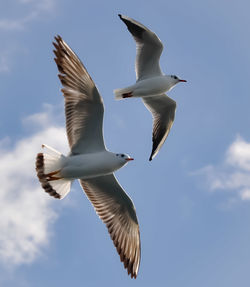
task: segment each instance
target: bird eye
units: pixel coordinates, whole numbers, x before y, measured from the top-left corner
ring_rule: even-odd
[[[121,157],[124,157],[126,155],[122,154],[121,153]]]
[[[177,79],[177,76],[174,76],[174,79]]]

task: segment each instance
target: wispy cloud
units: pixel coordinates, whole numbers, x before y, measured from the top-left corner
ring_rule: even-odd
[[[4,18],[0,18],[0,41],[5,44],[1,46],[0,53],[0,73],[6,73],[10,72],[13,62],[13,56],[17,51],[20,52],[20,45],[16,43],[13,46],[13,36],[10,32],[20,33],[21,31],[25,30],[28,25],[34,21],[43,20],[47,18],[44,16],[51,12],[51,16],[54,10],[55,4],[57,0],[10,0],[12,6],[15,7],[15,11],[19,10],[17,16],[7,15],[6,14]]]
[[[236,197],[242,200],[250,200],[250,142],[245,141],[244,139],[238,136],[235,141],[231,144],[225,153],[223,162],[216,165],[208,165],[192,174],[205,176],[206,182],[208,187],[211,191],[215,191],[220,190],[229,191],[233,192]]]
[[[49,110],[32,116],[25,120],[25,125],[31,122],[36,125],[37,129],[33,134],[16,142],[11,149],[11,142],[9,138],[0,140],[0,166],[1,182],[0,205],[1,214],[0,219],[0,260],[8,265],[13,265],[32,262],[40,253],[42,248],[47,244],[51,234],[51,228],[57,216],[52,208],[53,200],[48,197],[42,190],[36,178],[35,169],[35,161],[36,153],[40,151],[41,144],[46,143],[63,152],[67,151],[67,142],[64,128],[55,125],[46,126],[45,123],[54,122],[51,118],[53,113],[51,109]]]
[[[10,31],[13,30],[20,30],[24,29],[27,24],[34,20],[36,20],[45,13],[49,13],[49,12],[53,11],[55,3],[56,0],[39,0],[41,1],[35,0],[15,0],[13,5],[20,5],[24,6],[25,5],[28,9],[28,13],[26,9],[26,14],[24,14],[17,17],[19,18],[10,18],[12,17],[0,19],[0,30]]]
[[[6,73],[10,71],[10,65],[9,56],[6,50],[4,53],[3,51],[0,55],[0,73]]]
[[[10,45],[10,47],[8,47],[10,43],[2,41],[5,43],[5,46],[0,48],[0,74],[7,74],[11,72],[11,70],[17,59],[19,55],[26,53],[26,50],[20,46],[18,47]],[[0,36],[0,40],[1,42],[1,38]]]
[[[34,7],[36,7],[40,10],[44,10],[46,11],[50,10],[54,8],[55,0],[19,0],[17,1],[23,4],[33,5],[37,5]]]

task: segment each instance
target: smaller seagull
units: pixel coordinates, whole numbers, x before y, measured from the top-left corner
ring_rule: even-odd
[[[134,85],[121,89],[114,90],[115,98],[118,100],[125,98],[137,97],[141,97],[148,110],[152,113],[153,121],[153,138],[152,136],[153,143],[152,152],[149,159],[151,161],[156,155],[165,141],[173,124],[174,118],[175,117],[176,103],[173,99],[169,98],[165,93],[170,90],[178,83],[187,81],[180,79],[174,75],[164,75],[161,70],[159,63],[159,60],[164,46],[156,34],[140,23],[129,17],[119,14],[120,19],[125,23],[128,29],[134,38],[136,43],[136,60],[135,64],[136,76],[136,82]]]
[[[113,173],[134,159],[127,155],[109,152],[105,146],[103,136],[103,119],[104,109],[103,100],[98,91],[94,83],[83,64],[77,56],[61,37],[57,36],[54,43],[56,56],[55,61],[59,71],[59,78],[63,86],[62,90],[65,100],[65,105],[66,127],[68,140],[71,151],[69,155],[65,156],[47,145],[42,145],[47,149],[48,153],[38,153],[36,160],[36,169],[38,178],[44,190],[52,196],[59,199],[63,198],[69,193],[72,181],[78,179],[88,198],[99,216],[106,225],[115,246],[125,267],[133,279],[137,277],[140,261],[140,238],[139,227],[135,209],[132,201],[119,184]]]

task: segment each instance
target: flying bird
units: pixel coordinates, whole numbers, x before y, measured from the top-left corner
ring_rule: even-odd
[[[118,100],[125,98],[130,98],[141,97],[146,108],[152,113],[153,121],[153,134],[152,138],[153,144],[152,151],[149,160],[151,161],[156,155],[162,146],[166,139],[173,124],[175,115],[176,106],[176,102],[165,94],[166,92],[171,90],[177,83],[186,82],[186,80],[180,79],[174,75],[164,75],[161,70],[159,63],[159,61],[163,48],[163,44],[156,34],[140,23],[129,17],[119,14],[120,19],[125,23],[129,31],[132,35],[136,43],[136,59],[135,63],[136,79],[136,83],[128,87],[114,90],[115,98]]]
[[[38,178],[44,190],[55,198],[62,199],[69,193],[72,181],[78,179],[88,198],[99,216],[106,225],[110,234],[112,240],[129,275],[133,278],[137,277],[140,261],[140,238],[139,227],[135,208],[132,201],[120,185],[115,177],[114,172],[128,163],[132,158],[126,154],[120,153],[114,153],[107,150],[104,143],[103,132],[103,119],[104,109],[103,100],[99,93],[95,84],[82,63],[78,57],[60,36],[56,36],[54,44],[55,61],[59,71],[59,78],[63,86],[62,90],[65,100],[66,131],[70,148],[70,154],[66,156],[46,145],[42,146],[47,149],[47,153],[38,153],[36,160],[36,169]]]

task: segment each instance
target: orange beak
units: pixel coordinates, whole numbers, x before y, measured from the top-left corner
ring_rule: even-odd
[[[179,82],[186,82],[188,81],[184,80],[180,79]]]
[[[126,158],[126,161],[130,161],[135,159],[134,158]]]

